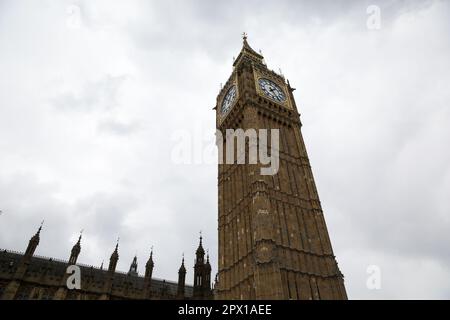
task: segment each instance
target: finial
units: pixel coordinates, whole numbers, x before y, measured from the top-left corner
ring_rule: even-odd
[[[202,232],[200,229],[199,233],[200,237],[200,246],[202,243]]]
[[[42,229],[44,222],[44,221],[43,219],[38,229],[37,234],[38,235],[39,235]]]
[[[115,250],[117,253],[119,244],[120,238],[121,237],[118,237],[117,240]]]
[[[242,35],[244,41],[246,41],[248,36],[246,32],[243,32]]]

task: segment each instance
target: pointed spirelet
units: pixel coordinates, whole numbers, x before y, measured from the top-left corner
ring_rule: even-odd
[[[238,56],[234,61],[233,66],[235,66],[245,57],[247,57],[254,61],[258,62],[259,63],[264,63],[264,57],[259,53],[254,50],[249,44],[247,40],[248,38],[247,34],[244,31],[243,36],[243,46]]]
[[[183,254],[182,261],[181,265],[179,269],[179,273],[184,273],[184,274],[186,273],[186,269],[184,263],[184,256]]]
[[[202,245],[202,235],[200,235],[199,244],[198,249],[197,247],[196,254],[198,258],[200,256],[203,257],[205,253],[205,251]]]
[[[150,256],[146,264],[146,268],[152,267],[154,266],[153,257],[153,249],[151,249]]]

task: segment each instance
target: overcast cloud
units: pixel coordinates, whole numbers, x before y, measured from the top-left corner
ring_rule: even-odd
[[[344,274],[349,297],[355,299],[450,298],[450,200],[450,105],[450,3],[442,1],[237,1],[4,1],[0,1],[0,211],[0,247],[22,251],[43,218],[45,222],[37,254],[66,259],[80,229],[85,229],[79,262],[99,266],[103,259],[107,263],[116,241],[120,235],[119,269],[126,272],[136,252],[141,275],[152,245],[155,251],[155,277],[176,280],[182,253],[186,254],[188,281],[192,281],[194,252],[197,246],[199,229],[203,231],[205,245],[210,251],[215,275],[217,256],[217,167],[213,164],[176,165],[170,157],[174,146],[173,133],[185,130],[200,138],[195,140],[199,150],[214,138],[215,120],[212,109],[221,83],[226,81],[232,70],[232,57],[238,54],[242,44],[241,33],[247,31],[252,48],[262,51],[270,68],[282,71],[296,89],[295,97],[302,116],[303,132],[336,256]],[[368,30],[366,9],[371,3],[381,8],[381,30]],[[369,290],[366,284],[370,264],[381,267],[381,290]]]

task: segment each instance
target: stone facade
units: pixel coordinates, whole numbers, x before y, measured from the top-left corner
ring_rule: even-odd
[[[219,271],[215,291],[218,299],[347,299],[343,276],[339,269],[334,255],[301,131],[300,115],[292,93],[295,90],[283,76],[268,69],[262,55],[251,49],[245,35],[243,47],[233,66],[233,72],[217,97],[216,114],[216,127],[222,133],[224,149],[222,157],[226,152],[226,129],[279,129],[279,171],[273,175],[260,175],[260,168],[264,166],[259,163],[245,165],[223,161],[218,167],[219,245]],[[263,83],[276,84],[267,89]],[[247,144],[245,151],[246,160],[249,156]]]
[[[186,271],[183,258],[179,271],[179,283],[152,278],[154,265],[152,252],[147,260],[144,277],[137,274],[137,257],[134,258],[127,273],[117,271],[116,268],[119,257],[117,244],[111,256],[108,269],[103,269],[103,264],[100,268],[81,264],[77,262],[81,249],[81,235],[78,241],[73,247],[68,261],[35,256],[34,253],[39,243],[41,228],[37,232],[31,239],[25,253],[14,252],[6,250],[0,251],[0,296],[2,300],[27,300],[31,299],[42,300],[124,300],[131,299],[136,300],[209,299],[213,298],[209,280],[211,269],[208,256],[206,264],[204,261],[204,252],[201,241],[196,253],[203,252],[203,255],[197,254],[196,268],[201,268],[203,272],[196,274],[202,284],[200,287],[185,284]],[[81,289],[69,289],[67,285],[68,275],[67,268],[72,265],[76,265],[80,268]]]

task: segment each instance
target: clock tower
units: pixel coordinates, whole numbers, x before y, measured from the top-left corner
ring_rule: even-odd
[[[218,277],[215,289],[217,299],[347,299],[343,276],[338,267],[332,248],[302,135],[300,116],[293,95],[294,90],[283,76],[268,69],[261,54],[256,52],[250,47],[244,34],[242,49],[233,64],[233,72],[217,97],[216,112],[216,125],[218,132],[218,146],[225,146],[219,153],[218,184],[218,198],[219,214],[218,220],[219,246]],[[270,153],[278,157],[278,165],[273,174],[263,174],[261,169],[268,166],[259,161],[249,162],[250,141],[244,137],[245,147],[242,152],[245,156],[246,162],[224,160],[224,155],[227,147],[239,153],[234,144],[230,147],[228,129],[255,130],[259,132],[265,129],[269,131],[272,138],[277,138],[276,151]],[[275,144],[269,139],[272,151]],[[275,136],[271,133],[275,130],[279,133]]]

